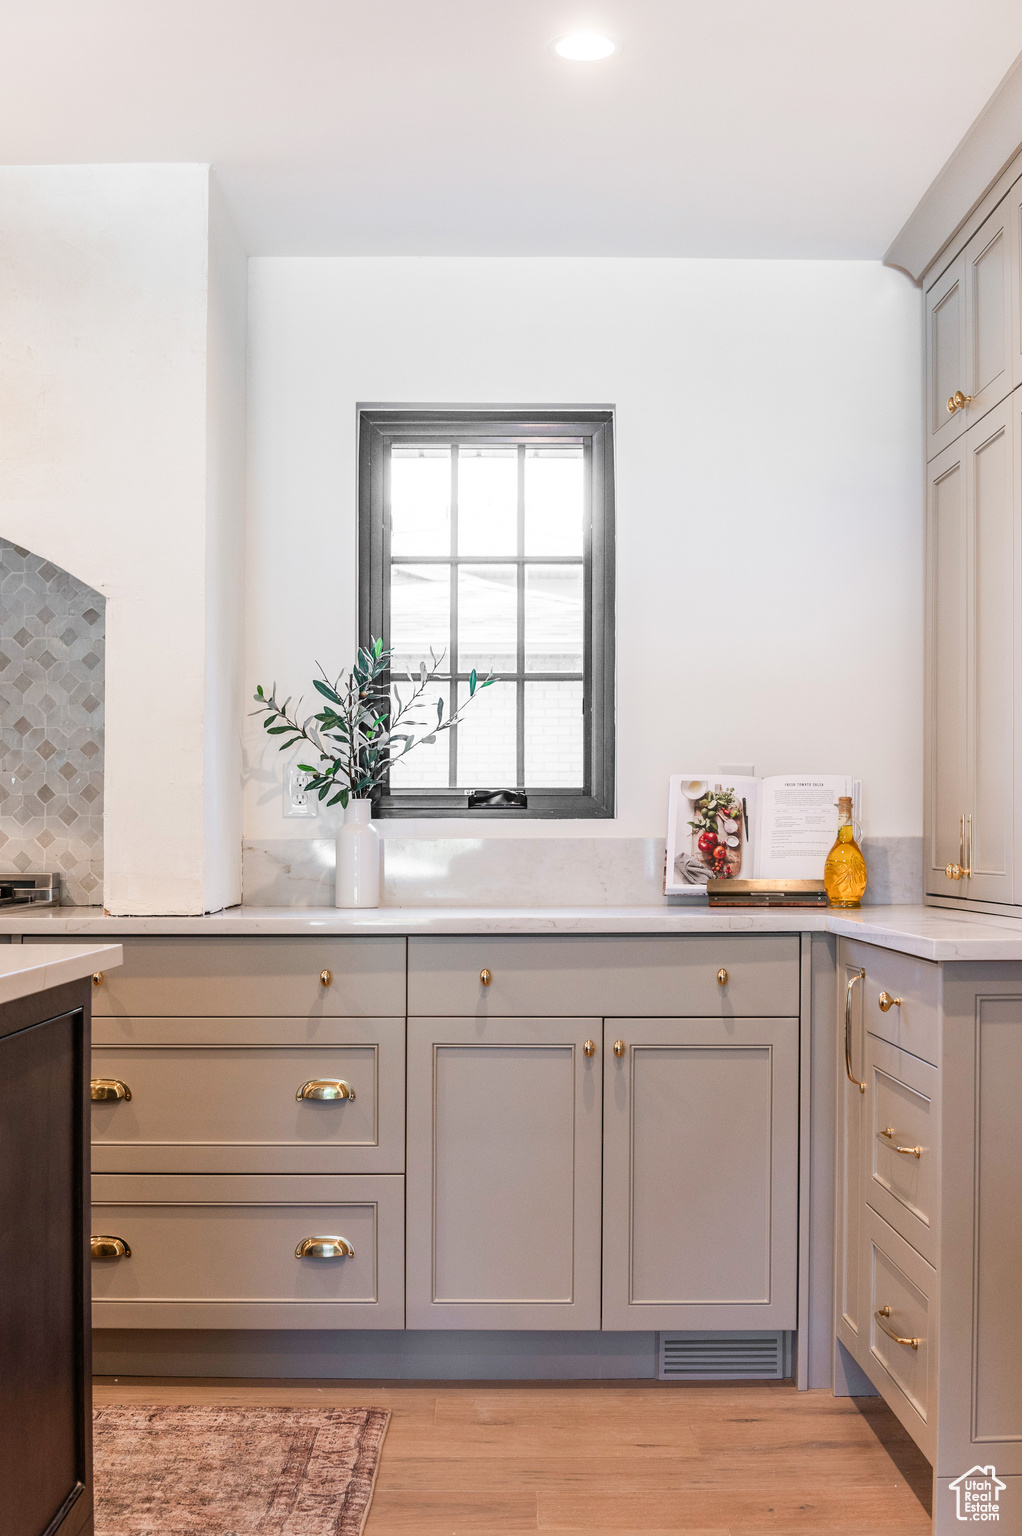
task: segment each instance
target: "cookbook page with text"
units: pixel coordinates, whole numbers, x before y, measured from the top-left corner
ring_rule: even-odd
[[[852,779],[846,775],[775,775],[762,780],[759,826],[757,840],[756,877],[763,879],[822,879],[826,858],[837,836],[837,797],[853,794]]]

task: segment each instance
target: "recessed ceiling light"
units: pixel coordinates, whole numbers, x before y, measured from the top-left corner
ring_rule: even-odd
[[[565,36],[556,42],[555,51],[560,57],[574,61],[588,62],[602,60],[613,54],[616,48],[614,41],[604,35],[594,32],[577,32]]]

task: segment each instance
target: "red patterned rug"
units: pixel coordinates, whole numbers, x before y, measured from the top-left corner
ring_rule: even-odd
[[[108,1406],[94,1411],[95,1536],[361,1536],[371,1503],[389,1412],[381,1408],[217,1407],[212,1406],[156,1407]]]

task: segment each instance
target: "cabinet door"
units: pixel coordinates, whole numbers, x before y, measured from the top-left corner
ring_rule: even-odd
[[[926,890],[932,894],[961,895],[961,884],[945,876],[946,865],[964,863],[964,820],[967,796],[968,550],[967,470],[964,440],[959,440],[929,465],[926,518],[927,603],[926,608],[926,850],[924,860]]]
[[[601,1031],[598,1019],[518,1019],[410,1018],[408,1033],[407,1217],[406,1320],[408,1328],[599,1329],[600,1322]],[[585,1055],[585,1041],[593,1041],[593,1054]]]
[[[967,504],[970,536],[969,571],[968,790],[966,800],[966,862],[972,873],[961,881],[961,895],[984,900],[1011,902],[1013,898],[1013,767],[1014,757],[1015,549],[1016,503],[1012,409],[1006,401],[989,412],[966,437]]]
[[[5,1536],[65,1536],[92,1529],[91,1455],[90,1348],[84,1310],[84,1114],[83,1017],[80,1011],[39,1022],[30,1015],[38,999],[29,999],[9,1006],[9,1017],[0,1019],[0,1218],[0,1526]]]
[[[964,432],[966,424],[964,411],[959,410],[949,413],[946,402],[958,391],[967,393],[965,256],[963,252],[932,286],[926,297],[926,357],[927,459],[931,458]]]
[[[965,381],[961,388],[971,399],[965,413],[966,426],[972,426],[989,410],[1005,398],[1012,388],[1012,235],[1009,204],[1006,198],[995,209],[972,238],[965,250]]]
[[[1022,178],[1009,191],[1005,201],[1007,208],[1006,220],[1009,232],[1011,305],[1010,303],[1010,349],[1013,387],[1022,384]]]
[[[610,1329],[790,1329],[796,1326],[798,1102],[798,1023],[796,1019],[686,1020],[621,1019],[604,1021],[604,1327]]]

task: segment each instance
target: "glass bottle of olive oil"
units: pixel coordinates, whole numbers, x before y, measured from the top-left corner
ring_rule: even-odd
[[[867,883],[867,871],[863,856],[855,840],[852,822],[852,798],[838,797],[838,827],[837,838],[825,861],[824,882],[830,906],[836,908],[859,908]]]

